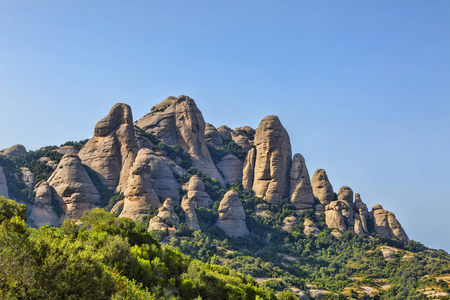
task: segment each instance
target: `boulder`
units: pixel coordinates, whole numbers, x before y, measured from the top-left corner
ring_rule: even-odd
[[[2,155],[9,159],[15,156],[17,156],[22,155],[27,153],[27,151],[25,147],[22,145],[18,144],[11,147],[4,149],[0,150],[0,155]]]
[[[347,204],[343,201],[333,201],[325,207],[325,209],[326,223],[329,228],[334,228],[339,230],[342,232],[346,231],[347,228],[345,222],[345,217],[344,217],[342,212],[347,209]]]
[[[282,125],[278,117],[272,115],[264,118],[261,122],[256,131],[255,140],[255,147],[256,155],[253,174],[253,180],[247,177],[252,174],[246,170],[247,163],[244,168],[244,182],[249,182],[253,181],[252,189],[257,197],[264,198],[268,203],[278,204],[283,197],[287,197],[289,193],[289,175],[291,163],[291,147],[288,133]]]
[[[335,197],[332,186],[328,179],[326,172],[322,169],[317,169],[319,170],[316,170],[312,177],[311,181],[314,197],[318,199],[318,200],[321,204],[326,205],[335,200]]]
[[[181,207],[183,210],[185,214],[186,222],[188,226],[196,231],[200,230],[200,227],[198,223],[198,220],[195,209],[195,204],[193,200],[189,198],[185,195],[182,200]]]
[[[337,197],[339,201],[342,201],[346,203],[347,209],[343,210],[342,212],[343,216],[348,220],[349,225],[353,226],[354,224],[354,210],[353,205],[354,207],[353,200],[353,193],[352,189],[346,186],[344,186],[340,188],[340,189]]]
[[[293,216],[289,216],[283,219],[283,225],[282,229],[286,231],[290,231],[293,227],[299,223],[297,217]]]
[[[22,167],[20,168],[22,175],[22,179],[28,189],[34,189],[35,181],[35,177],[33,173],[26,167]]]
[[[190,178],[187,189],[188,191],[185,197],[189,198],[194,204],[194,206],[197,210],[200,207],[211,208],[213,202],[209,195],[205,192],[205,186],[202,180],[196,175],[195,175]]]
[[[311,185],[309,174],[306,166],[304,157],[300,154],[296,153],[293,158],[292,163],[290,170],[290,197],[291,201],[296,207],[298,211],[310,208],[312,208],[314,204],[314,197]]]
[[[311,234],[315,236],[318,236],[321,232],[321,231],[313,221],[309,219],[305,219],[303,225],[304,225],[304,229],[303,231],[305,235],[307,235]]]
[[[238,158],[234,155],[229,153],[225,155],[222,159],[217,165],[218,169],[220,170],[224,177],[226,184],[230,184],[238,180],[242,180],[244,163]]]
[[[264,203],[263,203],[255,206],[255,214],[259,216],[266,217],[272,217],[273,214],[272,213],[269,209],[269,205]]]
[[[0,167],[0,196],[6,196],[4,197],[9,198],[8,191],[7,182],[6,177],[1,166]]]
[[[225,125],[221,125],[217,130],[219,133],[223,141],[223,143],[227,143],[228,142],[232,139],[231,134],[232,130],[227,126]]]
[[[62,204],[65,217],[72,219],[79,219],[82,215],[84,211],[100,205],[100,195],[89,176],[79,157],[73,154],[68,154],[63,156],[58,166],[48,180],[49,186],[51,186],[54,190],[53,196]]]
[[[223,142],[222,138],[220,134],[217,130],[213,125],[209,123],[205,123],[205,141],[213,146],[217,148],[219,148],[223,146]]]
[[[137,154],[138,148],[136,140],[131,108],[127,105],[122,103],[118,103],[113,106],[108,115],[97,123],[94,132],[94,137],[89,140],[79,152],[79,156],[84,164],[97,173],[103,184],[108,188],[117,192],[123,192],[128,179],[130,176],[130,170]]]
[[[247,151],[251,149],[254,144],[255,130],[252,128],[248,126],[242,126],[244,127],[235,128],[231,133],[231,137],[233,141]]]
[[[62,217],[61,215],[63,203],[55,199],[61,199],[54,193],[52,188],[47,181],[42,181],[36,186],[35,191],[36,195],[35,200],[30,213],[30,218],[34,223],[37,227],[41,227],[46,224],[50,226],[57,226],[61,225],[62,221]],[[53,199],[54,204],[51,203]],[[57,205],[58,207],[53,206]]]
[[[398,221],[393,213],[385,210],[383,208],[381,205],[377,205],[371,209],[370,215],[374,222],[374,228],[375,232],[383,236],[390,238],[397,238],[401,241],[407,243],[409,239],[406,233]]]
[[[179,218],[174,209],[175,201],[169,198],[167,198],[163,205],[159,209],[158,214],[149,221],[148,231],[155,230],[163,230],[170,227],[177,227],[180,223]]]
[[[152,162],[155,158],[151,150],[143,148],[144,149],[140,149],[130,171],[129,170],[130,175],[126,184],[126,188],[124,192],[124,205],[120,217],[127,217],[133,220],[142,220],[152,210],[159,208],[161,205],[157,194],[153,187],[153,181],[151,167]]]
[[[152,134],[159,139],[169,145],[178,145],[191,156],[193,166],[210,177],[217,179],[223,186],[226,183],[218,171],[212,160],[205,141],[205,122],[201,113],[197,107],[193,99],[186,96],[179,96],[178,98],[170,97],[154,107],[150,113],[139,120],[136,125],[145,131]]]
[[[244,236],[249,234],[245,221],[245,212],[241,202],[236,191],[230,190],[224,196],[220,203],[218,211],[219,215],[219,219],[217,220],[216,225],[224,230],[227,235],[236,237],[240,236]]]

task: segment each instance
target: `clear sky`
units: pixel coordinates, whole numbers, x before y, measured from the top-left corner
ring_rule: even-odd
[[[195,99],[206,121],[218,126],[225,124],[233,128],[246,125],[256,128],[263,116],[277,114],[290,134],[293,151],[304,155],[311,175],[318,168],[325,168],[336,191],[343,185],[349,185],[371,207],[379,203],[395,213],[410,237],[431,247],[450,251],[450,159],[450,1],[240,1],[164,1],[0,0],[0,110],[2,121],[0,128],[0,149],[19,143],[31,150],[47,145],[59,145],[66,141],[90,138],[96,122],[106,115],[115,102],[126,102],[132,107],[135,120],[148,112],[151,107],[168,96],[184,94]]]

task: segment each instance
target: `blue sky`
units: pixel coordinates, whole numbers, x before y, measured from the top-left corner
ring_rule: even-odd
[[[206,121],[218,126],[225,124],[233,128],[244,125],[256,128],[263,117],[270,114],[278,115],[290,134],[293,150],[304,155],[311,174],[318,168],[325,168],[336,191],[343,185],[351,186],[370,207],[379,203],[395,213],[411,238],[431,247],[450,251],[448,232],[450,228],[450,162],[448,157],[450,144],[450,2],[446,1],[58,1],[26,1],[0,0],[0,108],[3,124],[0,128],[0,149],[19,143],[32,150],[47,145],[58,145],[68,140],[78,140],[91,137],[96,122],[105,116],[114,102],[130,103],[136,120],[148,112],[152,106],[169,96],[188,95],[195,99]]]

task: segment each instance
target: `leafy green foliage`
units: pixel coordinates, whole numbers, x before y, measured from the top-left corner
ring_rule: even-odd
[[[79,150],[90,140],[88,139],[84,139],[86,140],[76,141],[68,141],[60,146],[60,147],[67,146],[72,146],[76,149]]]
[[[26,221],[26,206],[22,204],[20,204],[13,200],[7,199],[3,196],[0,196],[0,223],[1,223],[6,220],[8,220],[14,217],[18,217],[18,218],[23,220]]]

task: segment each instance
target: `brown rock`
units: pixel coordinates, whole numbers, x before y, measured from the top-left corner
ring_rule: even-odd
[[[374,226],[375,232],[383,236],[390,238],[397,238],[401,241],[406,243],[410,240],[407,235],[393,213],[388,211],[384,210],[381,205],[376,205],[372,210],[370,214],[374,222]]]
[[[9,198],[8,192],[7,181],[2,168],[0,165],[0,196],[6,196],[4,197]]]
[[[80,160],[78,156],[70,154],[63,156],[57,168],[48,180],[49,185],[53,188],[56,193],[53,194],[56,198],[63,206],[65,216],[71,219],[79,219],[82,215],[84,211],[95,207],[100,204],[100,195],[97,190]]]
[[[222,159],[220,163],[217,164],[218,169],[221,171],[224,177],[226,184],[230,184],[238,180],[242,180],[244,163],[238,158],[235,155],[231,154],[226,154]]]
[[[194,204],[194,206],[197,210],[200,207],[211,208],[213,202],[209,195],[205,192],[205,187],[203,181],[196,175],[195,175],[190,178],[190,180],[188,184],[188,191],[186,195],[186,197],[190,199]]]
[[[174,209],[175,201],[169,198],[167,198],[163,205],[159,209],[158,215],[154,217],[149,221],[148,231],[155,230],[163,230],[170,227],[177,227],[180,223],[179,218]]]
[[[97,173],[104,185],[108,188],[119,192],[123,192],[129,176],[129,172],[134,161],[138,150],[133,124],[131,108],[125,104],[119,103],[114,105],[108,115],[96,124],[94,132],[94,137],[90,139],[80,151],[79,156],[84,164]]]
[[[204,135],[205,131],[205,123],[202,114],[195,104],[194,100],[186,96],[179,96],[178,98],[170,97],[154,107],[150,113],[139,120],[136,124],[145,131],[152,134],[164,142],[170,145],[178,145],[191,156],[193,166],[210,177],[216,179],[224,186],[225,182],[215,166],[212,160],[206,144]]]
[[[213,146],[217,148],[219,148],[223,146],[223,143],[222,138],[220,134],[217,130],[212,124],[208,123],[206,123],[205,126],[205,141],[209,143]]]
[[[315,236],[318,236],[321,232],[321,231],[313,221],[309,219],[305,219],[304,222],[304,229],[303,231],[305,235],[311,234]]]
[[[339,230],[342,232],[346,231],[347,228],[345,222],[345,218],[342,213],[343,211],[349,209],[344,201],[333,201],[325,207],[326,223],[329,228],[334,228]]]
[[[28,189],[34,189],[35,181],[35,177],[33,173],[26,167],[22,167],[20,168],[22,175],[22,179]]]
[[[124,207],[119,217],[127,217],[133,220],[142,220],[151,210],[159,208],[161,204],[157,195],[153,187],[153,182],[150,164],[154,156],[150,149],[144,149],[140,149],[130,171],[130,175],[126,184],[126,188],[124,192]]]
[[[318,200],[321,204],[326,205],[335,200],[335,197],[332,186],[328,179],[326,172],[322,169],[319,169],[315,171],[311,180],[311,183],[313,191],[314,197],[318,199]]]
[[[186,220],[186,222],[188,226],[196,231],[200,230],[200,227],[198,223],[198,220],[195,209],[195,204],[193,200],[189,198],[185,195],[182,200],[181,207],[183,210],[185,214]]]
[[[232,139],[231,134],[232,131],[228,126],[222,125],[217,130],[221,136],[222,139],[224,143],[225,143],[231,140]]]
[[[245,221],[245,212],[241,202],[236,191],[230,190],[224,196],[220,203],[218,211],[219,215],[219,219],[217,220],[216,225],[224,230],[227,235],[232,236],[243,236],[249,234]]]
[[[18,144],[13,146],[12,147],[0,150],[0,155],[2,155],[8,158],[9,159],[15,156],[17,156],[22,155],[27,153],[27,151],[25,147],[22,145]]]
[[[286,231],[290,231],[293,227],[299,223],[297,217],[293,216],[289,216],[283,219],[283,225],[282,229]]]
[[[346,203],[347,208],[342,211],[343,216],[347,219],[347,220],[350,226],[354,225],[354,220],[353,197],[353,193],[352,189],[346,186],[344,186],[340,188],[340,189],[337,197],[339,201],[342,201]]]
[[[354,230],[357,235],[360,235],[364,233],[365,231],[362,224],[361,218],[359,214],[357,214],[355,215],[354,226]]]
[[[235,128],[231,133],[231,137],[233,141],[247,151],[251,149],[254,143],[255,131],[254,129],[248,126],[242,126],[244,127]]]
[[[311,185],[309,174],[306,166],[305,161],[302,155],[298,153],[294,155],[290,171],[290,196],[291,202],[295,205],[297,210],[302,210],[312,208],[314,204],[314,197]]]
[[[252,148],[247,154],[244,164],[243,172],[243,176],[242,183],[244,188],[250,191],[253,187],[254,179],[254,173],[256,157],[256,149]]]
[[[119,200],[112,208],[110,211],[112,213],[117,216],[119,216],[123,209],[124,205],[124,200]]]
[[[364,232],[368,233],[369,232],[367,222],[368,217],[369,219],[369,214],[367,206],[362,201],[359,193],[356,193],[355,196],[355,208],[358,213],[361,224],[361,226]],[[355,217],[356,219],[356,215],[355,213]]]
[[[270,203],[278,204],[283,197],[287,197],[289,193],[288,184],[289,186],[289,174],[291,163],[291,148],[289,136],[277,116],[267,116],[261,122],[256,131],[255,139],[256,155],[253,185],[252,189],[257,197],[263,198]],[[243,175],[246,176],[245,170]]]
[[[36,194],[35,201],[31,209],[30,218],[34,223],[37,227],[41,227],[46,224],[50,226],[57,226],[61,225],[63,217],[58,215],[51,203],[52,199],[59,197],[53,194],[53,190],[47,181],[43,181],[37,185],[35,190]],[[62,209],[63,203],[58,201],[60,212]]]

